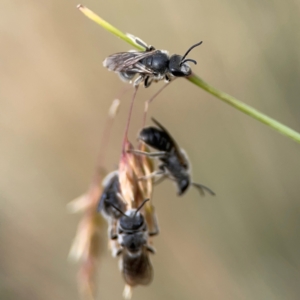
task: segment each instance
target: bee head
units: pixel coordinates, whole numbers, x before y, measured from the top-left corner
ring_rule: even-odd
[[[111,205],[122,214],[121,218],[119,220],[119,225],[121,230],[127,232],[137,231],[142,229],[145,225],[144,217],[143,216],[139,211],[149,199],[145,199],[142,203],[137,209],[133,209],[129,210],[125,213],[122,212],[119,208],[112,204]]]
[[[144,223],[144,219],[143,215],[139,212],[136,213],[136,210],[128,210],[120,219],[120,226],[123,231],[136,231],[143,227]]]
[[[197,62],[195,60],[191,59],[186,59],[186,57],[192,49],[202,44],[202,41],[190,47],[184,55],[185,56],[177,55],[178,54],[173,55],[170,57],[169,68],[170,73],[176,77],[185,77],[190,75],[191,73],[191,69],[188,64],[185,64],[189,61],[195,63],[193,64],[197,64]]]
[[[183,195],[190,185],[190,181],[189,177],[185,177],[177,181],[177,186],[178,190],[177,195],[179,196]]]

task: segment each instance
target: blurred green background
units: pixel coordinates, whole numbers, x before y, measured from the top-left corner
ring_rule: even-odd
[[[79,299],[76,284],[77,266],[67,262],[67,256],[80,216],[67,214],[65,206],[70,200],[85,192],[93,172],[101,135],[108,109],[112,101],[124,86],[117,75],[102,68],[102,61],[110,54],[131,49],[126,43],[114,37],[83,16],[76,8],[77,1],[2,0],[1,4],[0,33],[1,37],[0,60],[0,256],[0,300],[30,299],[57,300]],[[184,197],[178,198],[172,183],[166,181],[156,188],[154,202],[157,210],[161,232],[155,240],[156,254],[152,259],[155,272],[154,282],[148,287],[135,289],[133,299],[173,299],[236,300],[299,299],[300,289],[300,215],[300,145],[223,103],[185,80],[180,79],[165,90],[151,106],[149,115],[154,116],[166,126],[189,155],[192,163],[194,180],[212,188],[218,196],[201,198],[196,190],[191,189]],[[192,52],[190,57],[199,61],[192,69],[206,81],[300,132],[300,47],[300,2],[293,0],[280,1],[194,0],[185,1],[165,0],[156,1],[128,0],[99,1],[87,0],[82,3],[125,32],[131,33],[160,49],[166,49],[173,53],[182,54],[193,44],[203,39],[203,45]],[[121,299],[123,283],[116,261],[105,250],[100,263],[98,281],[98,299]],[[131,92],[122,98],[121,110],[114,126],[105,167],[112,171],[118,161]],[[141,125],[144,102],[164,83],[159,83],[146,90],[141,88],[138,94],[130,129],[133,142]]]

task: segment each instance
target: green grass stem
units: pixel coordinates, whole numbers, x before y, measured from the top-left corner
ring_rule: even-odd
[[[204,81],[195,74],[193,74],[186,79],[191,82],[235,108],[242,112],[267,125],[275,130],[299,143],[300,143],[300,134],[294,130],[286,126],[262,113],[248,105],[233,97],[221,91],[210,85]],[[144,50],[144,48],[136,43],[130,38],[125,34],[101,18],[93,12],[87,8],[82,5],[77,5],[78,9],[86,16],[111,33],[115,35],[139,50]]]

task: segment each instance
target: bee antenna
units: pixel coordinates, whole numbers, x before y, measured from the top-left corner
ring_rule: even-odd
[[[136,218],[135,217],[137,213],[144,205],[144,204],[150,200],[148,197],[147,199],[145,199],[137,209],[132,218]]]
[[[196,66],[197,62],[195,60],[191,59],[186,59],[182,61],[181,60],[180,66],[186,62],[191,61],[189,62],[193,62]]]
[[[202,44],[202,41],[190,47],[187,51],[182,58],[182,61],[184,61],[185,57],[189,54],[191,50],[198,46]]]
[[[131,218],[127,215],[121,210],[112,203],[106,200],[105,201],[107,202],[118,211],[124,216],[125,216],[129,218]]]
[[[201,195],[204,195],[204,190],[208,192],[209,193],[214,196],[215,194],[211,189],[201,184],[192,182],[191,184],[200,191]]]

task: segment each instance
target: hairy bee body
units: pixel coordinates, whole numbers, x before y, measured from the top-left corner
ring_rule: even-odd
[[[120,262],[120,266],[125,282],[132,287],[138,285],[145,285],[150,284],[153,278],[153,270],[151,262],[150,262],[148,250],[143,246],[139,254],[133,254],[124,249],[124,253],[123,254]]]
[[[153,271],[148,252],[155,253],[153,247],[148,244],[149,237],[151,233],[149,233],[146,221],[143,215],[138,210],[150,199],[146,199],[140,206],[138,209],[130,209],[118,220],[117,231],[117,237],[120,248],[118,251],[117,255],[121,257],[119,265],[126,283],[132,287],[138,285],[147,285],[152,281],[153,275]],[[156,232],[151,234],[153,235],[158,233]]]
[[[143,81],[145,87],[149,87],[153,81],[157,82],[161,80],[170,81],[175,77],[186,77],[192,74],[191,69],[187,62],[192,62],[196,64],[196,61],[191,59],[186,59],[186,57],[191,50],[201,44],[202,42],[196,44],[189,48],[187,52],[183,56],[175,54],[169,55],[168,51],[162,50],[156,50],[153,46],[149,46],[144,42],[138,38],[131,35],[128,35],[135,43],[145,48],[145,51],[133,51],[115,53],[107,57],[103,62],[103,66],[114,72],[118,73],[122,80],[131,82],[135,75],[139,75],[134,81],[134,86],[138,86]]]
[[[178,195],[182,195],[187,189],[190,185],[189,162],[186,154],[184,150],[179,148],[176,142],[164,127],[154,119],[152,119],[158,127],[150,127],[144,128],[140,131],[139,135],[139,139],[151,147],[164,153],[157,158],[163,163],[159,165],[159,169],[167,176],[171,179],[175,181],[178,191]]]
[[[139,140],[143,141],[147,145],[159,151],[154,153],[148,153],[139,151],[135,151],[136,153],[158,158],[161,163],[159,166],[159,171],[154,171],[153,176],[162,176],[167,177],[175,182],[177,187],[177,194],[182,196],[191,185],[195,186],[203,194],[204,189],[214,196],[214,192],[205,186],[191,181],[190,169],[190,165],[188,157],[185,151],[178,146],[176,142],[166,129],[156,120],[153,117],[152,120],[158,127],[147,127],[142,129],[139,134]]]

